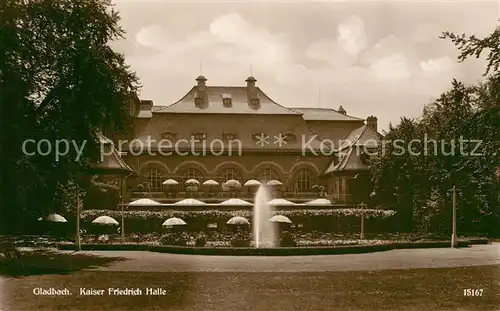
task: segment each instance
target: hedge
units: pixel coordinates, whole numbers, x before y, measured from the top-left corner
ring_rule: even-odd
[[[253,213],[251,210],[234,210],[230,211],[226,210],[206,209],[208,210],[186,211],[177,211],[173,210],[157,211],[125,211],[124,216],[129,219],[158,219],[165,220],[171,217],[178,217],[185,220],[188,219],[196,221],[211,221],[215,222],[221,219],[229,219],[235,216],[239,216],[247,218],[251,218]],[[343,208],[341,209],[303,209],[277,210],[273,211],[274,215],[280,214],[292,218],[306,218],[318,216],[334,216],[338,217],[349,216],[360,217],[363,213],[365,218],[386,218],[394,215],[395,211],[391,210],[371,209],[349,209]],[[121,211],[117,210],[84,210],[81,214],[81,219],[91,221],[95,218],[104,215],[110,216],[116,218],[121,217]]]
[[[93,250],[114,251],[151,251],[151,245],[141,244],[107,244],[101,243],[103,244],[81,244],[81,250]],[[59,244],[56,248],[63,250],[74,250],[76,246],[72,243],[65,243],[63,244]]]

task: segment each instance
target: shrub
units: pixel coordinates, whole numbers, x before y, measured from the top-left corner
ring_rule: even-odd
[[[10,242],[2,242],[0,245],[0,262],[13,260],[17,260],[20,256],[20,253],[13,242],[9,241]]]
[[[230,245],[232,244],[228,241],[209,241],[208,243],[207,241],[207,246],[212,248],[215,247],[224,247],[224,248],[232,246]]]
[[[183,233],[183,234],[178,235],[175,240],[175,244],[173,245],[182,246],[186,246],[188,242],[189,239],[187,235]]]
[[[163,245],[174,245],[175,241],[175,237],[173,235],[169,234],[167,235],[163,235],[160,239],[160,244]]]
[[[296,241],[294,237],[291,233],[287,232],[284,232],[281,237],[280,240],[280,246],[283,247],[296,247],[297,245]]]
[[[195,244],[196,247],[204,247],[206,246],[207,240],[206,236],[202,233],[196,237]]]
[[[186,246],[188,241],[188,237],[184,234],[173,235],[169,234],[170,235],[164,235],[160,240],[160,244],[163,245],[171,245],[182,246]]]
[[[125,211],[124,214],[127,220],[131,219],[146,220],[155,222],[164,221],[165,218],[174,217],[179,217],[188,222],[215,223],[221,220],[226,220],[236,216],[251,218],[253,214],[251,210],[231,210],[206,209],[202,210],[173,210],[151,211]],[[394,210],[371,209],[359,210],[361,209],[339,208],[333,209],[291,209],[276,211],[276,214],[280,214],[292,218],[297,218],[304,222],[312,217],[323,217],[327,216],[334,217],[359,217],[362,211],[366,219],[372,218],[388,218],[395,214]],[[121,212],[116,210],[106,210],[92,209],[92,210],[83,210],[81,216],[83,220],[91,220],[99,216],[106,215],[113,217],[121,217]]]
[[[105,234],[98,236],[98,242],[103,243],[105,243],[109,241],[110,239],[109,235]]]
[[[231,246],[234,247],[250,247],[251,241],[250,235],[248,233],[244,232],[239,232],[235,234],[231,241]]]

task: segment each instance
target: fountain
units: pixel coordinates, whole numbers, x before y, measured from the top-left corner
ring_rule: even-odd
[[[258,190],[255,196],[254,208],[253,215],[253,237],[256,248],[271,248],[275,247],[276,243],[276,237],[274,224],[268,220],[272,217],[272,210],[268,203],[271,198],[268,189],[263,185],[261,185]]]

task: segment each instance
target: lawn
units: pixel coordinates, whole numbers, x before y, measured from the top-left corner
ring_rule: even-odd
[[[14,278],[0,279],[3,296],[2,310],[496,310],[500,304],[500,286],[498,282],[498,270],[500,266],[490,266],[425,269],[306,273],[221,273],[199,272],[177,273],[145,272],[110,272],[85,270],[63,275],[55,274],[34,275]],[[166,290],[167,294],[163,296],[79,296],[80,287],[99,289],[115,288],[133,288],[160,287]],[[73,296],[56,297],[34,296],[32,292],[35,287],[69,289]],[[465,288],[484,289],[482,297],[464,297],[463,293]]]

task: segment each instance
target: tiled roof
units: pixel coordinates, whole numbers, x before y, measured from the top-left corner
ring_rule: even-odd
[[[112,141],[101,133],[98,131],[97,136],[100,143],[100,148],[103,148],[105,153],[99,161],[90,165],[89,170],[98,174],[112,174],[131,173],[135,172],[120,156]]]
[[[275,115],[300,115],[301,113],[280,105],[272,100],[261,90],[257,87],[257,93],[260,99],[260,106],[257,110],[248,105],[247,87],[219,86],[207,86],[208,106],[201,108],[197,107],[194,102],[194,98],[198,87],[194,86],[181,100],[169,106],[164,107],[154,111],[154,113],[196,113],[219,114],[252,114]],[[222,97],[223,93],[225,96],[230,95],[232,99],[232,104],[229,108],[223,105]]]
[[[365,170],[369,168],[369,165],[363,162],[361,158],[361,154],[365,148],[368,149],[377,148],[381,142],[382,136],[369,126],[365,125],[351,132],[346,140],[344,140],[337,150],[334,158],[326,170],[325,174],[342,171],[348,171]]]
[[[351,146],[365,146],[370,145],[376,147],[376,142],[380,142],[382,136],[370,127],[365,124],[361,127],[351,132],[346,139],[342,142],[338,148],[339,151],[347,148]]]
[[[157,105],[155,106],[151,106],[151,109],[144,109],[141,107],[136,114],[137,115],[134,115],[135,118],[144,119],[150,119],[152,116],[152,112],[165,108],[167,106],[161,106]]]
[[[346,150],[345,154],[342,155],[339,162],[332,161],[330,165],[325,172],[326,174],[334,172],[343,171],[348,171],[367,170],[370,165],[363,163],[358,152],[356,148],[351,148]]]
[[[333,109],[329,108],[290,108],[301,113],[304,120],[309,121],[363,121],[364,119],[354,117],[342,114]]]

